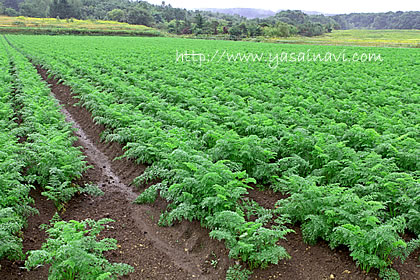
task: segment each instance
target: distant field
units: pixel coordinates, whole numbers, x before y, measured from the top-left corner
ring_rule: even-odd
[[[292,37],[286,38],[268,39],[268,41],[273,42],[295,43],[300,44],[332,45],[343,45],[366,46],[397,47],[420,47],[420,30],[335,30],[331,33],[327,33],[323,35],[314,37]]]
[[[0,16],[0,33],[36,34],[55,35],[64,35],[68,34],[79,35],[112,35],[135,36],[163,36],[163,32],[156,29],[141,25],[132,25],[114,21],[92,20],[63,19],[49,18],[11,17]],[[335,30],[331,33],[327,33],[323,35],[314,37],[306,37],[298,36],[286,38],[257,38],[258,41],[277,43],[307,44],[320,45],[338,45],[361,46],[398,47],[420,47],[420,30]],[[216,38],[229,40],[229,37],[219,36],[208,36],[204,39]],[[246,40],[252,41],[257,40],[254,38],[250,38]]]
[[[117,21],[89,20],[65,19],[46,18],[14,17],[0,16],[0,33],[18,33],[41,34],[70,34],[93,35],[119,35],[142,36],[160,36],[161,32],[153,28],[141,25],[132,25],[125,23],[115,22]]]

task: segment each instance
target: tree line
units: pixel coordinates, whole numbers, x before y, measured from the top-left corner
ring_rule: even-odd
[[[354,13],[348,14],[336,15],[332,17],[339,25],[341,29],[420,29],[420,11],[413,11],[407,12],[397,11],[399,12],[375,13]]]
[[[49,17],[64,19],[73,18],[77,19],[108,20],[144,25],[157,28],[175,34],[214,35],[223,34],[237,38],[262,36],[279,37],[286,37],[295,35],[310,36],[316,36],[337,29],[365,28],[378,29],[420,29],[420,12],[408,12],[335,15],[337,16],[308,15],[300,11],[282,11],[270,17],[250,19],[237,15],[231,15],[206,11],[194,11],[178,8],[174,8],[162,1],[161,5],[154,5],[144,1],[116,0],[0,0],[0,13],[10,16]]]

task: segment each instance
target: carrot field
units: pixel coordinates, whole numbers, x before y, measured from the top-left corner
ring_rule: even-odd
[[[114,163],[126,161],[135,166],[124,176],[124,169],[118,171],[118,176],[131,178],[126,184],[137,196],[123,207],[132,208],[159,205],[158,215],[153,217],[154,224],[164,227],[179,226],[187,222],[199,224],[206,233],[200,238],[223,244],[228,263],[215,278],[204,273],[198,279],[246,279],[285,265],[295,258],[287,244],[290,236],[297,233],[308,246],[328,246],[332,252],[343,251],[354,263],[361,275],[346,274],[336,279],[363,279],[367,275],[388,279],[412,279],[419,277],[420,191],[420,51],[416,49],[300,45],[159,38],[99,37],[8,35],[0,40],[1,115],[0,234],[2,238],[0,258],[24,261],[22,232],[29,217],[38,211],[29,192],[36,189],[55,204],[59,214],[71,207],[71,197],[92,194],[91,184],[80,183],[93,164],[102,165],[78,147],[81,136],[60,111],[61,106],[50,92],[56,87],[66,87],[68,97],[78,101],[70,107],[84,108],[86,115],[98,129],[97,144],[120,147],[121,152],[108,155],[111,171]],[[132,273],[131,269],[114,270],[103,264],[103,276],[110,277]],[[208,261],[215,270],[223,259],[209,256]],[[53,222],[50,237],[62,229],[58,224]],[[106,217],[118,221],[110,209]],[[97,186],[107,193],[102,180]],[[151,276],[143,279],[167,279]],[[133,246],[129,254],[137,254]],[[185,277],[192,277],[187,268]],[[402,265],[409,259],[409,267]]]

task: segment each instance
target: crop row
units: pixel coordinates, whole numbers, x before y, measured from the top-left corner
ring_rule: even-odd
[[[34,202],[29,193],[31,189],[39,188],[44,196],[53,201],[59,209],[81,188],[71,182],[79,177],[87,167],[80,149],[73,146],[74,138],[71,125],[66,122],[56,100],[50,95],[50,91],[30,62],[22,55],[8,45],[2,37],[0,43],[1,91],[1,154],[0,175],[1,187],[0,204],[1,208],[0,233],[2,242],[0,248],[0,258],[18,259],[22,257],[22,241],[19,233],[25,225],[27,216],[36,213],[36,209],[30,206]]]
[[[13,120],[13,104],[11,103],[12,87],[12,78],[9,72],[10,64],[2,42],[0,46],[0,99],[0,145],[1,149],[0,156],[0,184],[1,188],[0,199],[0,236],[1,240],[0,253],[0,257],[7,256],[12,259],[20,257],[21,247],[22,247],[20,238],[16,235],[25,224],[24,216],[36,211],[28,205],[34,201],[29,196],[30,186],[26,185],[22,183],[23,176],[22,175],[23,165],[19,160],[19,155],[21,152],[21,148],[18,144],[18,138],[15,130],[17,125]]]
[[[110,128],[104,135],[105,140],[126,144],[126,156],[152,165],[137,181],[144,182],[157,177],[163,179],[162,183],[152,186],[139,197],[138,202],[152,202],[158,193],[171,202],[167,213],[161,217],[161,222],[167,225],[180,218],[197,219],[213,230],[212,236],[225,239],[234,256],[249,260],[250,252],[260,252],[266,242],[258,233],[262,225],[256,231],[244,230],[239,224],[246,224],[240,202],[252,177],[279,190],[291,194],[289,198],[278,202],[278,212],[302,223],[304,239],[312,244],[320,238],[328,241],[333,248],[341,244],[349,247],[355,260],[366,270],[375,267],[385,271],[392,261],[406,252],[407,243],[399,236],[408,229],[418,235],[420,231],[420,191],[418,179],[420,145],[418,141],[418,85],[415,81],[416,65],[410,60],[417,55],[409,49],[399,55],[393,50],[383,51],[389,62],[378,64],[312,64],[282,66],[275,75],[262,63],[251,65],[223,63],[206,67],[168,63],[177,47],[200,47],[209,53],[216,48],[257,48],[250,44],[203,42],[163,39],[115,38],[106,42],[98,38],[79,38],[13,37],[13,42],[25,53],[72,87],[98,122]],[[272,46],[266,45],[257,50],[268,52]],[[250,239],[240,240],[244,236],[255,235]],[[254,245],[254,251],[245,251]]]

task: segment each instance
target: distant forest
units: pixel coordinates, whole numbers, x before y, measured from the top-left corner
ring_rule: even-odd
[[[339,24],[341,29],[420,29],[420,11],[404,12],[398,11],[400,12],[374,13],[356,13],[337,15],[331,17]]]
[[[237,15],[231,15],[206,11],[194,11],[172,7],[163,1],[161,5],[154,5],[144,1],[116,0],[0,0],[0,14],[11,16],[25,16],[42,18],[49,17],[64,19],[71,19],[111,20],[154,27],[175,34],[214,35],[223,34],[237,38],[262,36],[279,37],[286,37],[294,35],[311,36],[321,35],[334,29],[420,29],[420,12],[357,13],[331,16],[305,14],[301,11],[281,11],[272,16],[252,19]]]

